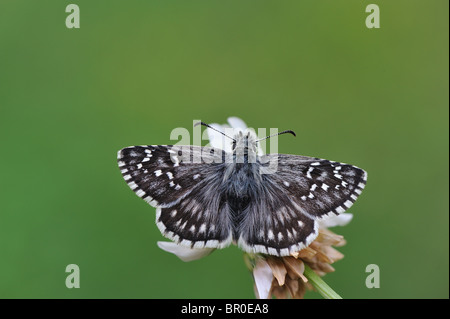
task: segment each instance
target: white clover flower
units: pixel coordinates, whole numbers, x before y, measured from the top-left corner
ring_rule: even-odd
[[[349,213],[341,213],[340,215],[334,216],[324,220],[319,221],[319,227],[324,228],[328,228],[338,226],[344,226],[348,224],[352,219],[353,218],[353,214]]]
[[[173,254],[180,258],[183,261],[187,262],[195,260],[200,259],[210,254],[215,248],[191,248],[184,246],[182,246],[174,242],[160,241],[157,243],[158,247],[165,251]]]

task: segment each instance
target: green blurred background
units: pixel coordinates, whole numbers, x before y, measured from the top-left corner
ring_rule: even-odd
[[[156,247],[156,241],[164,240],[154,223],[155,210],[134,195],[123,180],[116,165],[116,151],[128,145],[175,143],[168,137],[174,127],[185,127],[192,131],[192,120],[224,123],[229,115],[243,118],[250,127],[296,130],[298,138],[280,137],[279,152],[321,157],[354,164],[368,170],[368,186],[350,211],[356,216],[348,226],[333,229],[346,237],[348,244],[340,249],[346,257],[335,264],[336,271],[323,279],[345,298],[449,298],[449,242],[448,1],[334,1],[80,1],[74,1],[81,10],[81,29],[67,29],[65,8],[69,1],[0,1],[0,130],[2,175],[0,183],[0,298],[254,298],[252,279],[243,262],[242,253],[236,246],[215,252],[202,260],[186,263]],[[81,270],[81,289],[65,288],[65,265],[77,263]],[[381,288],[367,290],[365,266],[374,263],[381,267]],[[370,2],[380,5],[381,29],[367,29],[365,8]],[[307,293],[308,298],[321,298],[317,293]]]

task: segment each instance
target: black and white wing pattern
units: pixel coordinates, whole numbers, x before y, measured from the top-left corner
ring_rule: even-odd
[[[367,180],[367,174],[364,170],[352,165],[316,158],[301,156],[283,154],[279,154],[278,159],[279,163],[277,175],[271,176],[272,181],[281,187],[288,193],[295,202],[306,210],[308,214],[315,218],[322,219],[342,213],[352,206],[364,188]]]
[[[342,213],[352,206],[366,184],[367,174],[364,170],[351,165],[311,157],[280,154],[269,154],[270,161],[277,161],[278,168],[275,174],[262,174],[262,182],[255,195],[245,212],[246,218],[240,226],[240,237],[238,243],[245,251],[257,253],[267,253],[273,255],[285,256],[298,251],[309,245],[318,235],[318,221]]]
[[[230,244],[232,235],[227,204],[220,191],[224,166],[224,159],[225,153],[221,150],[206,147],[190,146],[152,145],[148,146],[136,146],[124,148],[118,152],[118,164],[123,177],[129,186],[137,195],[156,208],[156,223],[161,232],[167,237],[183,245],[197,248],[206,247],[222,248]]]
[[[242,249],[248,252],[285,256],[297,252],[310,244],[318,236],[318,220],[341,214],[349,208],[361,193],[367,178],[366,172],[354,166],[311,157],[279,154],[269,154],[260,163],[261,172],[267,172],[265,163],[277,162],[277,170],[271,174],[261,174],[259,178],[251,177],[254,171],[248,165],[246,171],[250,175],[238,175],[245,177],[245,181],[230,175],[228,169],[235,164],[226,162],[227,154],[221,150],[196,146],[132,146],[118,152],[118,164],[124,179],[137,195],[156,208],[156,223],[162,234],[182,245],[197,248],[209,247],[214,248],[223,248],[235,240]],[[242,196],[237,198],[233,190],[245,184]]]

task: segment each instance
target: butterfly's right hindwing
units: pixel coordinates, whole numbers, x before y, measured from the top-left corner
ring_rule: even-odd
[[[305,210],[297,205],[292,200],[288,195],[272,184],[268,184],[259,188],[257,195],[249,204],[243,213],[246,216],[240,226],[240,236],[238,242],[239,246],[245,251],[253,253],[261,253],[279,256],[287,256],[304,248],[310,244],[318,235],[318,225],[316,220],[307,214]]]

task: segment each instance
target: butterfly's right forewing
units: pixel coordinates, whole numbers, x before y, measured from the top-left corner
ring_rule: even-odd
[[[290,198],[299,206],[303,208],[308,215],[316,219],[322,219],[338,215],[351,207],[364,188],[367,180],[367,173],[363,170],[355,166],[323,159],[302,156],[283,154],[278,154],[278,173],[268,176],[268,180],[275,185],[283,192],[290,195]]]

